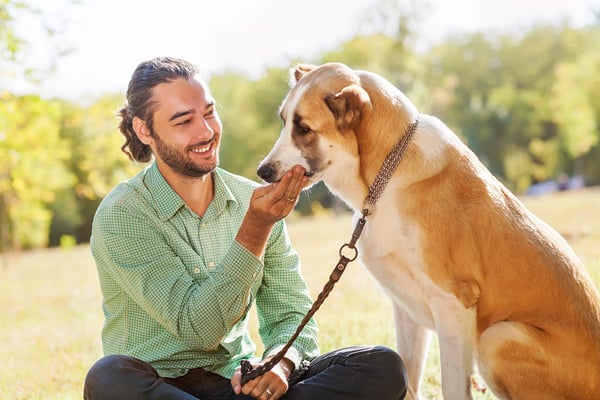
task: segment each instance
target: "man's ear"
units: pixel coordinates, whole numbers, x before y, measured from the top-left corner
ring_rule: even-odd
[[[149,130],[145,121],[140,118],[136,116],[132,121],[132,126],[135,133],[139,140],[144,144],[149,145],[152,140],[152,136]]]
[[[370,98],[367,92],[360,86],[353,84],[346,87],[336,94],[328,95],[323,99],[335,117],[337,127],[341,131],[354,128],[360,123],[365,110],[371,108]]]

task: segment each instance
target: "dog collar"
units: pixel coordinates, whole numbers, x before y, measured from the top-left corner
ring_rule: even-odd
[[[362,212],[364,216],[371,214],[374,207],[377,201],[380,197],[403,157],[412,137],[416,131],[419,121],[418,116],[415,121],[408,125],[405,133],[398,142],[387,155],[374,180],[368,190],[368,194],[365,199]]]

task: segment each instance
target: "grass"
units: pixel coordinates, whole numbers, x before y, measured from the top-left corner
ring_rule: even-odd
[[[95,267],[87,246],[80,246],[67,250],[53,249],[0,256],[0,398],[13,400],[40,399],[66,400],[81,399],[82,383],[88,368],[101,354],[100,331],[102,323],[101,300]],[[390,303],[359,262],[351,263],[329,298],[317,314],[316,318],[320,326],[320,343],[323,351],[356,344],[380,344],[395,347]],[[528,207],[560,232],[571,244],[584,262],[596,285],[600,285],[600,189],[589,189],[582,191],[557,193],[549,196],[523,198]],[[328,216],[306,219],[290,218],[289,229],[295,245],[303,260],[303,270],[314,298],[319,293],[338,257],[338,248],[349,240],[352,229],[350,215],[336,217]],[[441,399],[437,342],[433,339],[423,384],[424,399]],[[490,394],[474,393],[475,399],[494,399]]]

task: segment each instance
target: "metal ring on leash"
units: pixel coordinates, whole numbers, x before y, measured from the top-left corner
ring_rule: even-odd
[[[339,250],[339,255],[342,259],[342,257],[347,258],[349,262],[353,261],[357,258],[358,254],[358,251],[356,247],[351,245],[347,243],[346,243],[342,245]],[[343,253],[343,252],[345,248],[346,248],[350,249],[354,251],[354,253],[352,257],[345,256]]]

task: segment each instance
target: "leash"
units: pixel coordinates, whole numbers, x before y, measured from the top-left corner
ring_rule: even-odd
[[[369,188],[360,217],[354,228],[350,241],[342,245],[339,250],[339,259],[317,299],[299,325],[295,332],[282,349],[273,357],[263,364],[255,368],[249,360],[241,360],[242,385],[262,375],[270,370],[281,361],[301,332],[324,302],[350,262],[354,261],[358,256],[358,250],[355,245],[361,234],[366,223],[366,217],[371,214],[373,209],[403,157],[412,137],[416,131],[419,122],[418,118],[408,126],[405,134],[386,157],[375,179]],[[348,256],[344,255],[347,249],[353,251]]]

